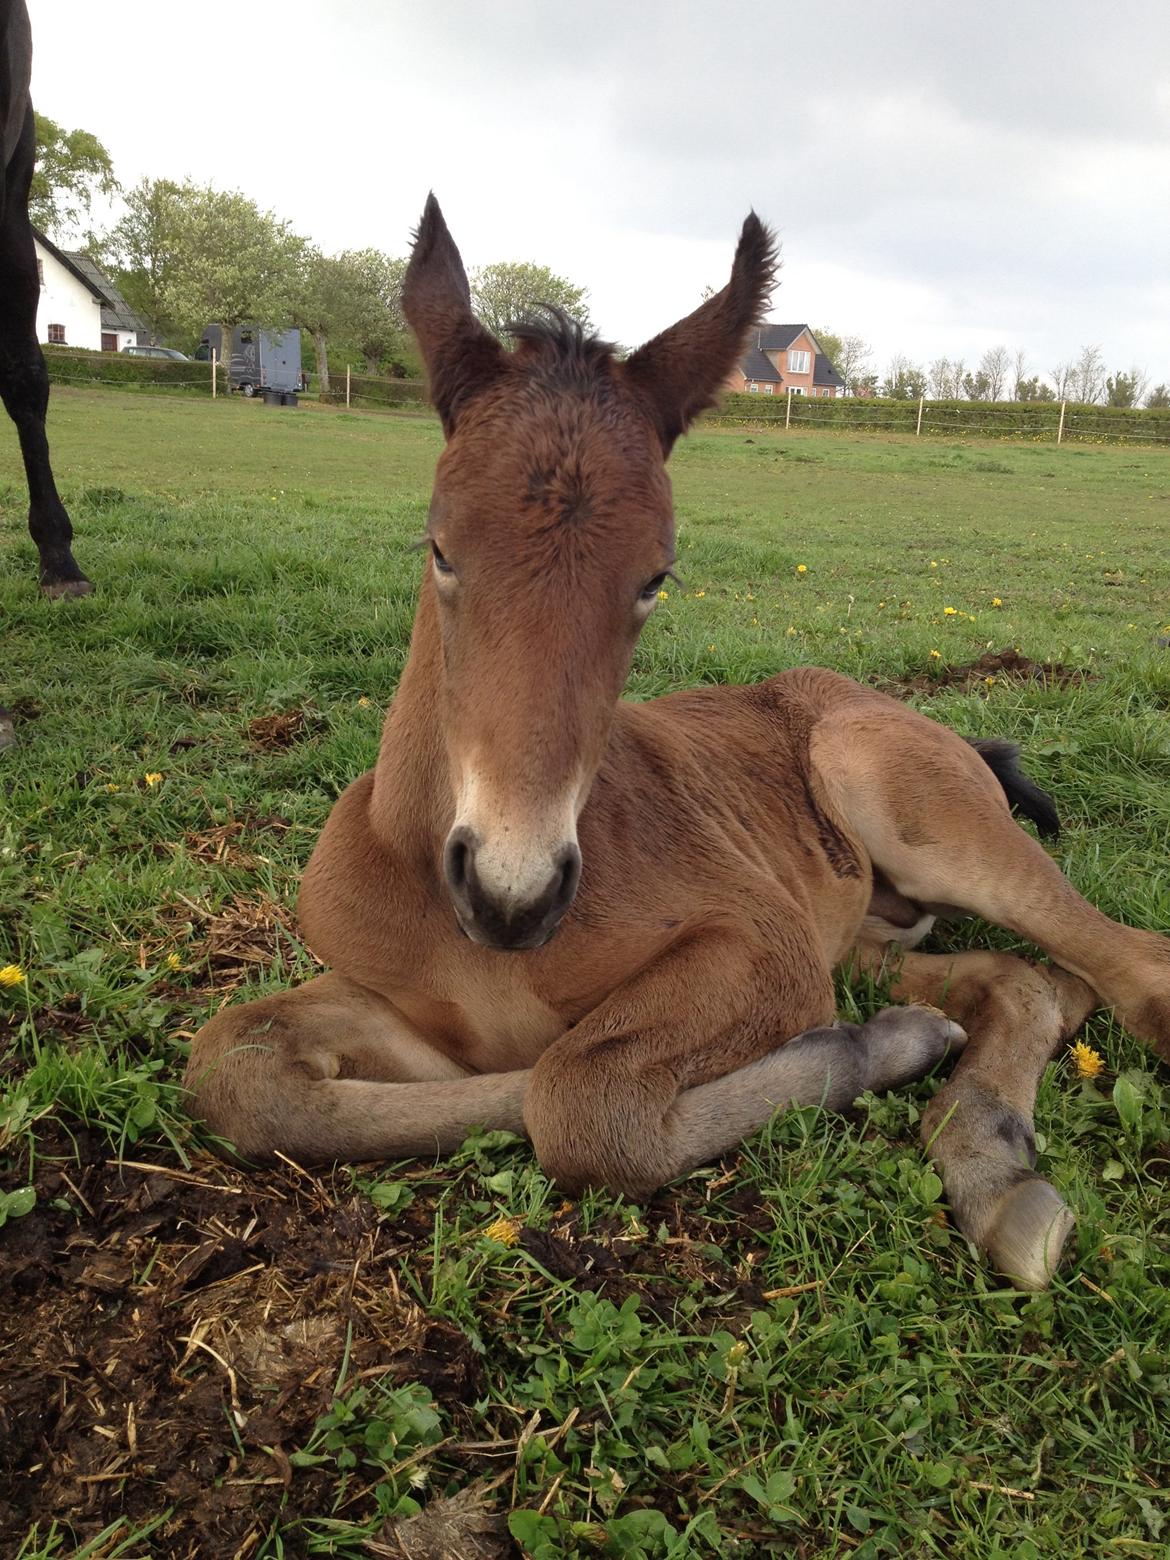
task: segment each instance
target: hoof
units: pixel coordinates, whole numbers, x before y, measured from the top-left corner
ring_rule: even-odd
[[[939,1010],[926,1005],[887,1008],[866,1023],[861,1029],[861,1039],[869,1049],[869,1061],[872,1080],[868,1086],[877,1090],[893,1089],[924,1076],[949,1054],[957,1054],[967,1043],[966,1031]]]
[[[1048,1286],[1057,1268],[1066,1242],[1075,1224],[1074,1216],[1056,1190],[1041,1177],[1029,1173],[1007,1194],[985,1239],[987,1252],[995,1267],[1022,1290],[1042,1290]]]
[[[92,593],[94,588],[92,582],[85,577],[81,578],[43,583],[41,587],[42,593],[46,598],[52,600],[86,596]]]

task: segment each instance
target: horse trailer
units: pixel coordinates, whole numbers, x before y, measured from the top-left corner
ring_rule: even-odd
[[[230,332],[230,350],[224,351],[225,327],[213,324],[206,328],[194,356],[200,361],[209,361],[213,349],[219,361],[226,364],[230,387],[249,397],[261,392],[271,392],[294,396],[302,387],[300,330],[268,330],[245,324],[234,326]],[[294,399],[284,404],[296,404]]]

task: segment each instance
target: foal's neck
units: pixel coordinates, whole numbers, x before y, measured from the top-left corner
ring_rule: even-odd
[[[437,859],[452,819],[448,761],[438,713],[442,651],[434,587],[428,573],[423,582],[412,633],[409,655],[384,723],[370,806],[370,823],[376,839],[399,855]]]

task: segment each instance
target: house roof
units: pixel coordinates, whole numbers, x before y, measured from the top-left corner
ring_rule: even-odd
[[[82,283],[95,299],[104,304],[106,300],[105,291],[77,264],[77,258],[61,250],[39,230],[34,227],[33,232],[36,242],[71,274]]]
[[[80,252],[70,252],[67,257],[88,280],[102,298],[101,323],[106,330],[118,330],[130,332],[149,332],[148,323],[128,305],[116,287],[89,256]]]
[[[845,382],[824,353],[817,353],[815,360],[813,381],[814,385],[827,386],[842,386]]]
[[[788,347],[793,340],[803,331],[809,330],[806,324],[781,324],[765,321],[758,326],[756,332],[755,346],[766,351],[781,350]]]
[[[780,376],[774,365],[758,347],[750,347],[740,361],[740,370],[747,380],[780,383]]]

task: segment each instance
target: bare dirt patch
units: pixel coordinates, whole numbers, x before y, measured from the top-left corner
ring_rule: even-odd
[[[931,696],[943,691],[958,688],[969,692],[987,686],[989,680],[1018,686],[1033,685],[1062,688],[1079,686],[1095,679],[1095,674],[1083,668],[1070,667],[1058,662],[1036,662],[1011,646],[996,652],[986,652],[974,661],[955,666],[942,665],[907,678],[887,679],[874,675],[869,678],[870,683],[899,696],[922,695]]]

